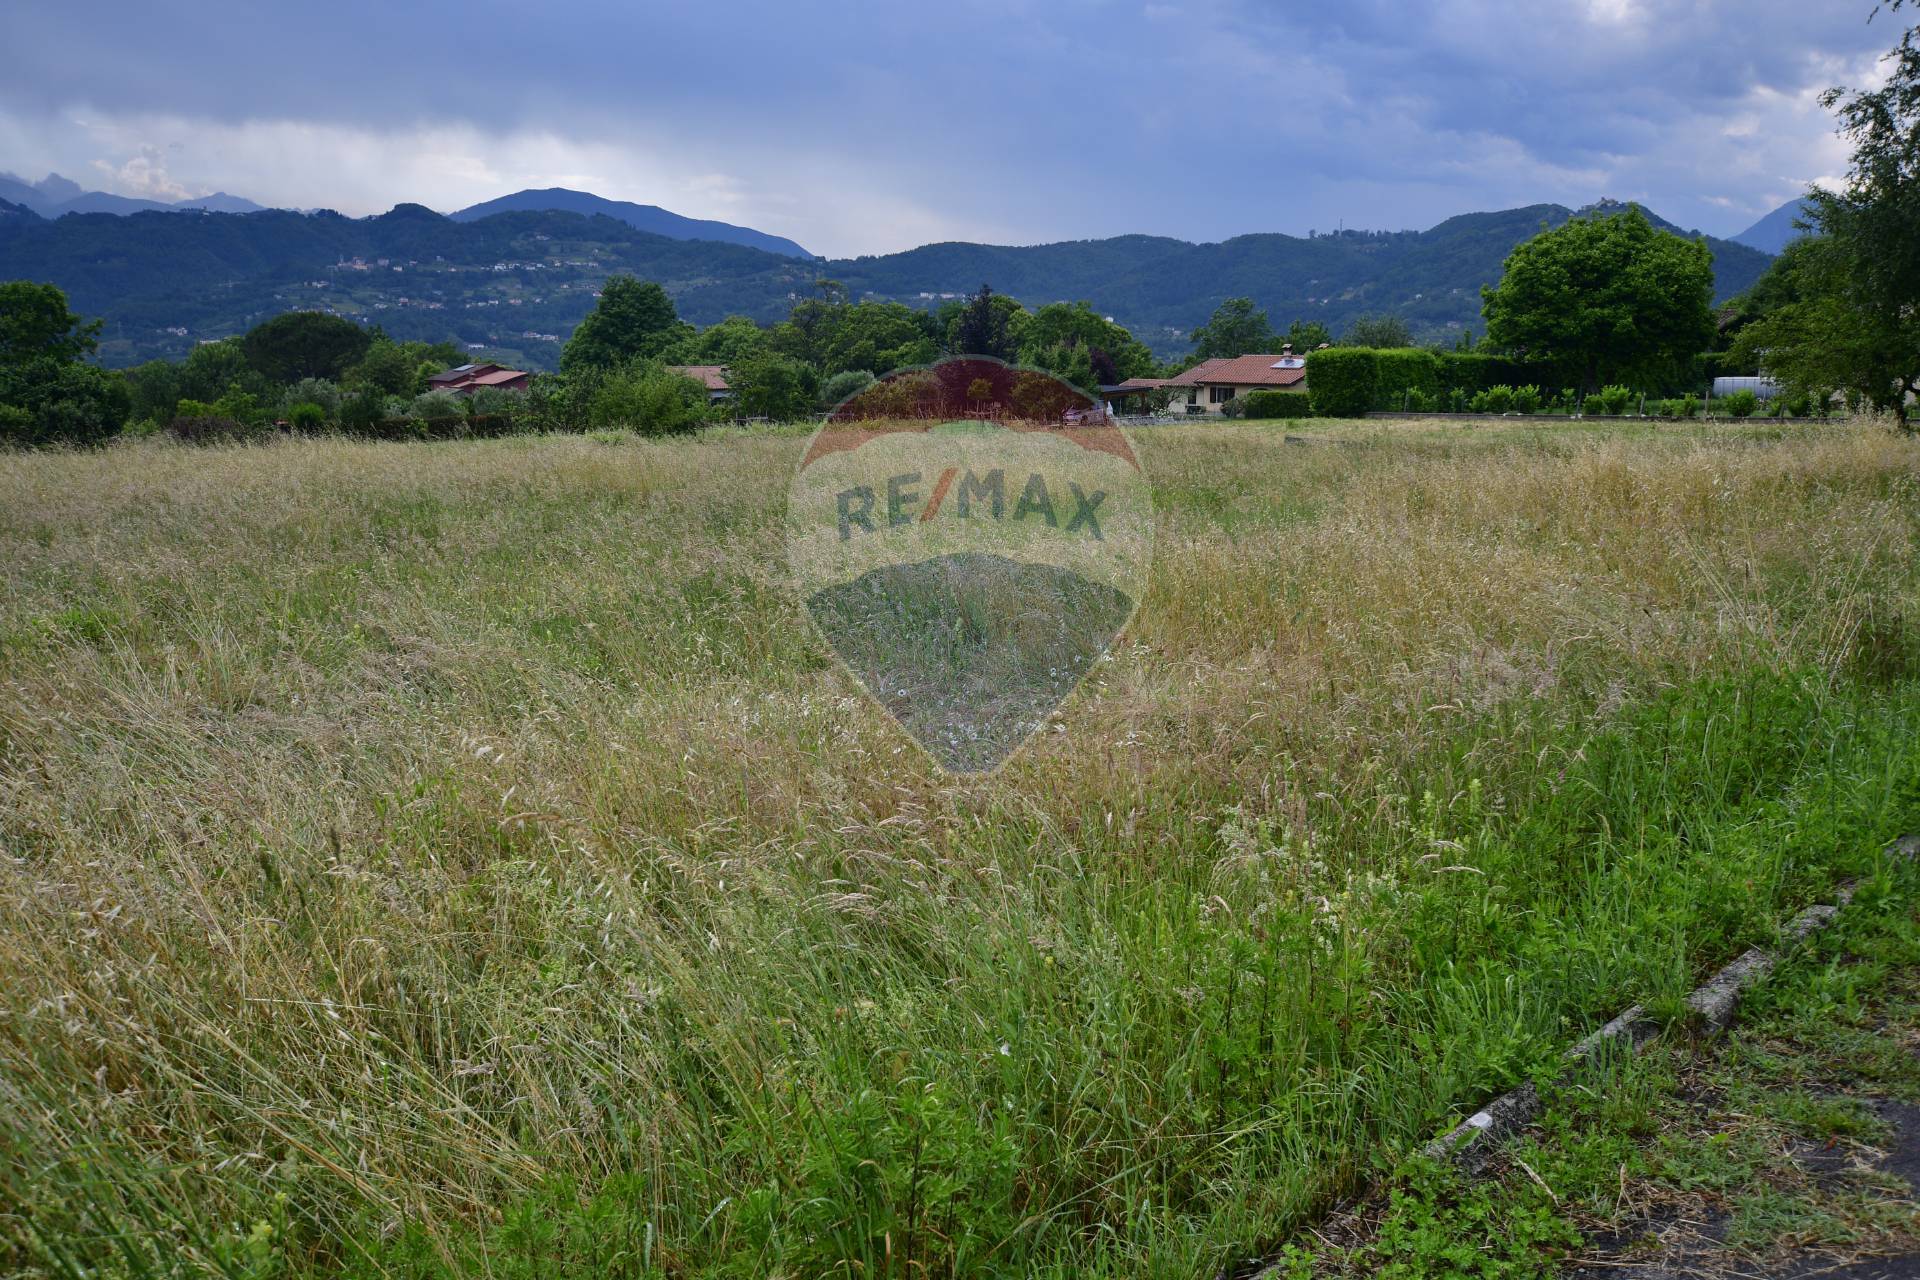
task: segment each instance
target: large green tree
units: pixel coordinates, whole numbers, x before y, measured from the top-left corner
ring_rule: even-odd
[[[1284,337],[1285,342],[1291,345],[1295,352],[1303,354],[1333,343],[1333,336],[1324,324],[1316,321],[1295,320],[1290,325]]]
[[[1097,313],[1088,301],[1073,303],[1049,303],[1037,309],[1021,327],[1017,358],[1021,363],[1051,369],[1041,354],[1060,347],[1083,349],[1094,382],[1116,382],[1126,378],[1151,376],[1158,368],[1149,348],[1122,326]]]
[[[240,338],[234,337],[197,344],[180,366],[174,389],[177,397],[212,402],[238,382],[247,393],[262,395],[270,389],[267,381],[248,364]],[[167,405],[167,416],[171,416],[172,406]]]
[[[65,294],[54,285],[15,281],[0,284],[0,442],[23,444],[97,442],[117,432],[126,422],[130,400],[123,380],[85,361],[96,347],[99,322],[88,322],[69,309]]]
[[[458,360],[460,353],[446,343],[396,342],[382,333],[376,333],[370,346],[361,358],[345,370],[344,382],[353,388],[374,390],[384,395],[413,396],[425,391],[430,376],[451,366]]]
[[[816,366],[826,376],[846,370],[861,369],[882,373],[931,362],[938,354],[927,314],[895,302],[863,302],[838,308],[836,322],[823,334]]]
[[[1228,298],[1218,306],[1207,323],[1194,330],[1193,360],[1197,361],[1216,358],[1235,357],[1251,353],[1273,351],[1278,343],[1266,311],[1257,308],[1251,298]]]
[[[804,300],[793,307],[788,320],[774,327],[768,334],[767,349],[813,366],[823,377],[854,368],[879,373],[931,362],[936,354],[932,316],[899,303],[866,301],[852,305],[844,301],[844,290],[835,287],[823,290],[825,297]],[[834,282],[822,281],[822,286],[834,286]]]
[[[1920,364],[1920,320],[1895,314],[1888,315],[1860,305],[1857,264],[1843,243],[1823,235],[1798,241],[1790,258],[1783,256],[1779,286],[1795,296],[1741,328],[1728,356],[1735,367],[1761,370],[1776,380],[1789,396],[1807,395],[1822,403],[1837,391],[1846,393],[1850,401],[1892,411],[1904,423],[1908,414],[1904,395],[1915,388],[1915,366]]]
[[[678,340],[662,353],[662,359],[674,364],[689,365],[713,364],[729,365],[743,360],[766,349],[768,344],[768,332],[747,316],[732,315],[694,335]]]
[[[819,391],[819,379],[812,367],[792,358],[771,352],[761,352],[728,366],[727,380],[732,390],[732,410],[740,416],[793,422],[812,413]]]
[[[1655,228],[1638,207],[1608,216],[1577,218],[1522,243],[1508,256],[1500,284],[1481,289],[1488,341],[1522,357],[1556,364],[1558,374],[1592,392],[1605,384],[1666,375],[1674,366],[1705,349],[1714,336],[1712,255],[1704,240],[1691,240]]]
[[[1014,330],[1013,315],[1023,310],[1015,300],[994,293],[990,286],[984,283],[955,318],[949,334],[949,350],[956,355],[986,356],[1012,361],[1018,353],[1019,336]]]
[[[629,275],[614,275],[603,283],[596,306],[579,324],[562,350],[560,363],[563,372],[613,368],[633,360],[655,358],[695,332],[691,326],[679,320],[673,302],[659,283],[640,281]]]
[[[1022,362],[1044,371],[1091,394],[1096,392],[1100,384],[1111,377],[1111,370],[1103,371],[1096,369],[1093,359],[1093,351],[1077,343],[1062,342],[1030,352],[1022,357]]]
[[[1738,333],[1732,357],[1762,368],[1794,393],[1844,391],[1852,403],[1863,402],[1893,413],[1903,427],[1912,428],[1908,397],[1920,391],[1920,27],[1912,27],[1885,60],[1887,75],[1881,89],[1859,92],[1832,90],[1822,100],[1837,111],[1841,133],[1854,145],[1847,179],[1841,191],[1811,190],[1808,221],[1817,234],[1793,245],[1753,292],[1762,296],[1754,308],[1762,312]]]
[[[283,313],[251,329],[242,339],[241,348],[250,367],[274,384],[285,385],[309,377],[337,380],[351,364],[364,357],[374,337],[361,326],[345,318],[320,312],[303,311]]]
[[[1390,315],[1362,315],[1351,323],[1339,343],[1343,346],[1382,349],[1397,349],[1413,346],[1412,330],[1401,317]]]
[[[45,359],[63,363],[81,359],[95,351],[101,321],[88,322],[69,308],[65,292],[51,284],[37,284],[27,281],[0,282],[0,365],[15,366]]]

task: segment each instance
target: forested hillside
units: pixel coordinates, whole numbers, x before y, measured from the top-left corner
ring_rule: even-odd
[[[380,325],[395,338],[454,342],[539,369],[554,367],[561,342],[591,307],[598,284],[615,271],[663,283],[683,318],[703,325],[737,313],[771,324],[820,276],[842,280],[853,294],[929,306],[987,283],[1031,306],[1086,298],[1165,356],[1186,351],[1191,331],[1226,297],[1250,296],[1277,320],[1316,319],[1337,333],[1364,313],[1397,313],[1424,339],[1479,327],[1480,285],[1497,282],[1505,256],[1518,243],[1575,215],[1558,204],[1462,215],[1420,232],[1347,232],[1306,237],[1258,233],[1200,246],[1164,237],[1130,236],[1029,247],[942,243],[884,256],[813,262],[716,241],[667,239],[607,217],[561,212],[510,212],[459,222],[414,204],[357,220],[330,213],[72,215],[53,220],[0,217],[0,276],[56,283],[80,312],[106,320],[100,354],[110,365],[183,354],[201,340],[228,336],[289,309],[322,309]],[[1745,290],[1765,267],[1768,255],[1732,242],[1711,240],[1720,299]]]

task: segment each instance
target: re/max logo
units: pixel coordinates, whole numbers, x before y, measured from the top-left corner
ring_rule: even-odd
[[[948,467],[941,473],[923,504],[919,487],[925,479],[919,470],[891,476],[885,481],[884,517],[875,512],[879,499],[873,486],[857,485],[836,494],[838,535],[842,542],[850,540],[856,527],[868,533],[877,532],[881,517],[889,528],[932,520],[952,496],[953,509],[959,518],[971,518],[977,505],[986,509],[994,520],[1006,519],[1006,471],[996,467],[981,477],[969,468],[961,477],[959,467]],[[1013,522],[1035,517],[1054,530],[1062,527],[1061,515],[1045,476],[1031,472],[1010,515]],[[1063,529],[1069,534],[1085,531],[1095,540],[1104,541],[1096,513],[1107,494],[1103,489],[1087,494],[1077,482],[1067,481],[1072,507]]]

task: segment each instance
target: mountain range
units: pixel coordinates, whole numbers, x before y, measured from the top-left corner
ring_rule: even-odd
[[[656,206],[607,199],[594,194],[562,188],[524,190],[465,208],[448,215],[456,221],[473,221],[496,213],[519,211],[557,211],[607,216],[641,230],[675,239],[696,239],[743,245],[786,256],[809,260],[816,257],[792,240],[724,222],[689,218]]]
[[[0,172],[0,200],[22,207],[43,218],[57,218],[69,213],[103,213],[121,215],[150,211],[241,213],[259,211],[265,207],[248,199],[223,192],[175,201],[160,201],[85,190],[76,182],[52,172],[38,182],[29,182],[11,173]]]
[[[1795,199],[1777,208],[1731,239],[1736,242],[1769,254],[1778,254],[1792,241],[1807,233],[1794,226],[1796,220],[1803,218],[1809,212],[1805,199]]]
[[[683,317],[705,325],[733,313],[776,322],[823,276],[842,281],[854,297],[929,307],[987,284],[1030,305],[1085,299],[1126,326],[1163,357],[1185,353],[1193,331],[1226,297],[1252,296],[1281,328],[1294,319],[1318,320],[1337,333],[1363,313],[1397,313],[1423,338],[1444,340],[1479,325],[1480,286],[1496,282],[1513,246],[1580,213],[1624,208],[1609,200],[1580,211],[1550,204],[1452,217],[1424,231],[1244,235],[1209,245],[1144,234],[1015,248],[950,241],[893,254],[836,260],[811,259],[793,242],[767,236],[786,250],[705,238],[675,238],[634,223],[662,214],[674,230],[713,227],[660,210],[563,191],[518,194],[506,200],[537,204],[576,197],[589,211],[471,208],[449,216],[409,203],[368,219],[274,209],[247,213],[138,211],[125,216],[79,212],[51,220],[0,208],[0,277],[48,280],[66,289],[76,310],[105,320],[101,358],[115,365],[186,353],[196,342],[239,332],[282,310],[324,309],[380,325],[394,337],[457,341],[468,349],[536,369],[554,368],[560,344],[592,306],[600,281],[622,270],[664,284]],[[1718,300],[1750,287],[1771,259],[1759,248],[1711,237]],[[1,186],[0,201],[33,208]],[[27,184],[43,201],[64,194]]]
[[[607,199],[594,194],[561,188],[526,189],[448,214],[456,221],[472,221],[504,211],[563,211],[589,215],[602,214],[640,230],[674,239],[715,241],[743,245],[798,259],[811,259],[815,256],[790,239],[720,221],[690,218],[656,206]],[[15,206],[50,220],[72,213],[201,212],[247,213],[263,211],[267,206],[223,192],[170,202],[83,190],[78,183],[54,172],[33,183],[12,173],[0,172],[0,205]]]

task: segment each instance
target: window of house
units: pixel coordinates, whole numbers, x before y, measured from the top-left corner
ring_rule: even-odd
[[[1198,389],[1193,389],[1188,392],[1187,404],[1190,406],[1197,405],[1198,401]]]
[[[1214,386],[1209,388],[1209,403],[1218,404],[1233,400],[1235,393],[1235,388]]]

